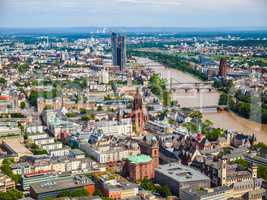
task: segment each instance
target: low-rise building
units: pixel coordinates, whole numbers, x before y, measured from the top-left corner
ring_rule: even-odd
[[[71,149],[68,147],[64,147],[62,148],[50,150],[49,149],[48,154],[52,157],[59,157],[68,156],[70,152]]]
[[[94,182],[91,181],[88,177],[80,175],[78,176],[79,175],[72,177],[68,177],[64,179],[60,180],[49,180],[37,183],[35,183],[31,184],[30,189],[30,196],[35,199],[39,200],[43,200],[47,198],[53,198],[57,197],[60,193],[67,191],[69,192],[73,192],[80,189],[84,189],[91,195],[93,194],[95,189]]]
[[[15,181],[14,181],[9,177],[8,176],[3,174],[0,171],[0,192],[6,192],[10,190],[15,189]]]
[[[173,194],[180,196],[182,195],[183,191],[194,191],[198,190],[202,188],[209,188],[210,186],[210,178],[200,172],[190,167],[177,163],[169,163],[171,164],[160,165],[155,171],[155,180],[158,184],[162,185],[166,185],[169,187]]]
[[[27,133],[27,135],[28,139],[32,141],[40,139],[48,138],[49,137],[47,133]]]
[[[151,157],[147,155],[140,154],[140,155],[133,156],[129,156],[127,159],[125,166],[126,177],[127,176],[128,176],[130,180],[136,182],[136,181],[140,181],[146,178],[149,179],[155,178],[154,177],[154,167],[153,162]]]
[[[27,176],[30,174],[42,173],[44,171],[52,171],[58,173],[73,173],[71,174],[80,173],[84,173],[92,171],[96,171],[100,170],[100,167],[96,162],[89,158],[78,158],[63,156],[65,157],[53,157],[53,159],[50,159],[50,157],[46,157],[37,159],[29,157],[26,161],[26,162],[17,163],[13,165],[12,166],[12,171],[14,174],[18,174]]]
[[[119,121],[102,121],[97,123],[96,126],[98,129],[102,130],[104,135],[108,135],[119,136],[124,135],[128,136],[132,135],[132,121],[129,117],[128,119],[123,119]]]
[[[103,194],[109,198],[118,200],[121,199],[127,199],[129,198],[136,197],[138,193],[138,185],[132,183],[128,181],[122,177],[114,174],[107,172],[105,173],[96,174],[95,177],[97,187],[99,187],[103,193]]]
[[[19,158],[23,156],[31,156],[32,154],[32,152],[27,149],[19,140],[20,139],[13,138],[15,139],[11,139],[3,140],[2,143],[2,148],[9,152],[13,152],[14,155],[17,155],[17,158]]]
[[[145,126],[145,129],[153,133],[161,134],[162,133],[168,133],[170,132],[170,128],[167,123],[165,123],[158,121],[148,121]]]
[[[86,142],[82,142],[80,145],[80,149],[84,151],[88,156],[92,157],[97,161],[100,163],[107,163],[121,161],[131,155],[136,155],[140,154],[140,150],[139,145],[135,142],[125,138],[118,138],[110,136],[108,137],[104,137],[103,139],[102,137],[100,141],[95,141],[95,143],[91,144]]]
[[[58,149],[62,149],[63,148],[63,144],[60,142],[54,142],[56,143],[44,144],[46,145],[41,145],[42,149],[46,150],[47,151],[55,150]]]
[[[45,145],[50,144],[55,142],[55,139],[51,137],[45,137],[47,138],[42,138],[34,139],[34,143],[37,145]]]

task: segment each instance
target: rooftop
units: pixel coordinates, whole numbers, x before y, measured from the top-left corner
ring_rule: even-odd
[[[130,163],[136,164],[150,162],[152,160],[150,156],[142,154],[138,154],[140,155],[136,155],[130,156],[127,158]]]
[[[32,155],[32,152],[27,149],[24,145],[20,143],[18,139],[12,139],[8,140],[3,140],[3,144],[6,146],[7,146],[12,149],[15,153],[22,154]]]
[[[170,178],[181,183],[183,182],[198,181],[206,180],[210,180],[209,177],[208,177],[200,172],[190,167],[177,163],[171,163],[169,164],[161,165],[156,169],[156,173],[157,172],[169,177]]]
[[[42,193],[55,191],[64,190],[72,188],[77,188],[82,187],[88,185],[94,184],[88,177],[80,175],[80,176],[71,177],[63,180],[55,181],[47,181],[43,182],[35,183],[32,184],[31,187],[36,193]]]

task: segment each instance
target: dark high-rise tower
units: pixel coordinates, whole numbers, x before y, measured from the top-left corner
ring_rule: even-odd
[[[125,66],[126,60],[126,35],[116,34],[118,33],[112,33],[111,42],[112,40],[112,55],[113,65],[118,66],[120,66],[120,71]]]

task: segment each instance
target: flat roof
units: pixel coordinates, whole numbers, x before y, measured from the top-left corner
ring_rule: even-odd
[[[19,139],[17,139],[13,138],[15,139],[3,140],[4,145],[5,144],[9,147],[15,152],[18,154],[25,154],[32,155],[32,152],[25,147],[24,145],[19,142]]]
[[[138,154],[140,155],[136,155],[130,156],[127,158],[130,163],[136,164],[150,162],[152,159],[150,156],[142,154]]]
[[[182,182],[201,181],[206,180],[210,180],[209,177],[203,174],[199,171],[191,167],[186,166],[178,163],[169,163],[171,164],[160,165],[156,170],[156,172],[158,172],[164,175],[169,177],[169,178],[173,179],[178,182],[182,183]]]
[[[94,182],[86,176],[82,175],[78,175],[80,176],[71,177],[61,180],[46,181],[42,182],[36,183],[31,184],[31,188],[38,194],[41,193],[45,193],[55,191],[66,190],[72,188],[77,188],[85,186],[94,184]]]

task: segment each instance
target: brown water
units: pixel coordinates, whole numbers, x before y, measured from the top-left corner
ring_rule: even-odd
[[[263,125],[259,123],[242,118],[238,116],[233,113],[227,112],[223,112],[219,113],[204,113],[203,115],[205,119],[208,119],[213,122],[215,128],[216,127],[236,131],[251,135],[254,133],[256,136],[259,143],[261,141],[267,144],[267,125]],[[199,107],[214,106],[218,105],[219,96],[220,96],[219,92],[214,92],[210,93],[204,92],[196,93],[198,92],[187,92],[180,90],[172,94],[172,98],[178,101],[181,107]],[[197,82],[202,82],[191,75],[172,68],[167,68],[160,64],[150,60],[142,58],[138,58],[138,63],[144,64],[148,67],[152,68],[155,72],[160,74],[164,78],[168,80],[172,78],[182,83]]]
[[[202,91],[198,92],[195,90],[191,90],[187,92],[183,90],[178,90],[174,93],[172,93],[172,99],[177,100],[181,107],[200,107],[217,106],[220,94],[216,91],[210,93],[206,91]],[[160,64],[151,60],[143,58],[138,58],[138,62],[142,64],[144,64],[148,67],[152,68],[156,73],[160,74],[162,78],[166,79],[168,82],[169,85],[172,78],[174,82],[185,83],[189,83],[202,82],[202,81],[189,74],[180,71],[176,69],[171,68],[167,68]],[[180,85],[180,87],[192,87],[192,85],[184,84],[186,85]]]
[[[263,142],[267,144],[267,125],[265,124],[263,125],[259,123],[240,117],[235,114],[231,112],[228,112],[224,111],[226,112],[216,113],[204,113],[203,115],[204,119],[207,119],[213,122],[215,128],[216,127],[231,130],[237,131],[245,134],[252,135],[253,133],[256,135],[258,143],[259,142]]]

